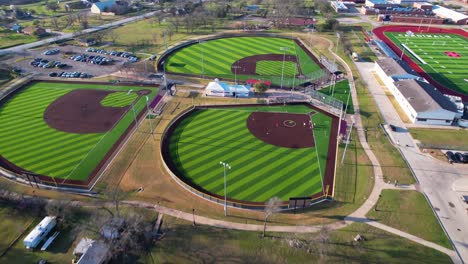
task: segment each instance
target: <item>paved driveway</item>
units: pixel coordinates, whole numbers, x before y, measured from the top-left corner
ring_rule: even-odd
[[[466,210],[468,206],[462,202],[457,192],[452,189],[453,182],[463,178],[468,178],[468,166],[459,164],[455,165],[451,165],[445,162],[433,158],[428,154],[422,153],[415,145],[414,140],[401,120],[393,106],[380,85],[375,78],[373,74],[374,63],[364,62],[356,62],[357,67],[370,92],[373,96],[386,122],[397,126],[404,129],[397,132],[388,131],[399,144],[395,145],[407,160],[415,175],[420,184],[420,189],[429,199],[444,227],[455,245],[456,249],[464,261],[468,260],[468,214]]]

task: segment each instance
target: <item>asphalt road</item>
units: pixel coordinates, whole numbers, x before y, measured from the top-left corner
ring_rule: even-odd
[[[64,33],[59,36],[49,38],[35,42],[21,45],[5,49],[0,50],[0,55],[9,53],[20,52],[24,51],[28,49],[40,46],[62,40],[66,39],[70,39],[78,36],[95,32],[109,28],[122,25],[144,19],[145,18],[153,16],[161,12],[159,11],[155,11],[147,13],[141,15],[132,17],[113,22],[103,25],[91,28],[77,32],[71,33]]]
[[[404,124],[380,85],[375,78],[373,74],[374,63],[364,62],[356,62],[357,67],[362,77],[374,98],[386,122],[399,127],[398,132],[389,131],[394,139],[400,143],[395,145],[401,152],[409,164],[419,182],[420,189],[428,198],[444,228],[455,245],[456,249],[463,261],[468,261],[468,214],[466,210],[468,206],[461,201],[460,194],[452,189],[452,184],[457,180],[468,177],[468,165],[458,164],[453,165],[436,159],[427,154],[420,151],[411,135],[406,128]]]

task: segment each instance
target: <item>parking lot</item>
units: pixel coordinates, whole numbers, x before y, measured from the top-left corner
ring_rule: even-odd
[[[104,54],[98,54],[94,52],[86,52],[87,47],[84,47],[69,45],[51,48],[44,48],[33,50],[29,50],[22,53],[22,57],[17,56],[14,58],[3,61],[19,69],[25,73],[35,73],[41,76],[49,76],[50,73],[55,72],[79,72],[86,73],[95,77],[110,74],[119,70],[123,63],[129,61],[128,58],[121,57]],[[92,63],[92,60],[82,61],[74,61],[69,57],[82,55],[85,54],[88,56],[100,56],[112,59],[112,63],[101,64],[101,65]],[[50,62],[53,61],[68,65],[68,67],[62,68],[44,68],[31,65],[31,62],[37,58],[45,59]],[[57,54],[49,55],[44,55],[45,51],[54,49],[57,48],[60,50]]]

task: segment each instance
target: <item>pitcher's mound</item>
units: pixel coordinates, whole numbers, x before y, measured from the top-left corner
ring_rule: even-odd
[[[270,112],[254,112],[247,118],[247,127],[254,136],[266,143],[281,147],[292,148],[305,148],[314,147],[315,145],[313,134],[313,125],[311,122],[310,116],[306,114],[274,113]]]

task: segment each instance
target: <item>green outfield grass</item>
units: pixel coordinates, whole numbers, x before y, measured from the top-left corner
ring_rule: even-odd
[[[116,96],[106,97],[106,105],[122,106],[124,101],[127,105],[131,102],[120,99],[120,95],[126,93],[130,90],[136,91],[148,88],[125,86],[108,86],[82,83],[84,84],[56,83],[38,82],[20,91],[0,106],[0,139],[0,155],[19,167],[32,172],[53,177],[59,179],[86,180],[97,165],[104,157],[114,144],[133,121],[133,116],[128,110],[112,130],[105,133],[82,134],[68,133],[51,128],[44,122],[43,115],[47,107],[59,97],[77,89],[106,89],[118,91]],[[145,108],[145,98],[140,98],[135,104],[135,110],[138,112]],[[157,89],[151,89],[151,98],[157,94]],[[132,103],[137,98],[136,94],[128,96],[133,98]]]
[[[354,109],[352,99],[349,94],[350,91],[349,82],[348,80],[344,80],[337,82],[334,88],[334,91],[332,86],[330,86],[319,91],[320,92],[333,97],[339,100],[343,103],[344,111],[346,107],[347,102],[348,104],[347,110],[346,112],[350,114],[354,114]]]
[[[180,173],[194,184],[212,193],[224,195],[223,167],[219,165],[219,161],[224,161],[229,163],[232,169],[227,172],[227,194],[229,198],[247,201],[263,202],[275,196],[287,201],[290,197],[302,197],[312,195],[322,190],[322,178],[324,174],[328,152],[329,135],[331,126],[331,118],[319,112],[311,117],[316,126],[314,130],[316,146],[311,148],[293,149],[279,147],[265,143],[251,134],[246,125],[247,117],[254,111],[265,111],[307,113],[312,110],[304,106],[285,106],[283,107],[264,107],[198,110],[179,124],[170,139],[170,148],[171,156]]]
[[[281,75],[283,71],[283,62],[279,61],[259,61],[256,65],[256,72],[258,75],[275,76]],[[297,67],[295,62],[291,62],[289,60],[288,62],[284,62],[284,76],[291,77],[295,77],[298,73]]]
[[[129,105],[134,101],[137,99],[137,94],[132,92],[129,95],[128,92],[117,92],[108,95],[101,101],[101,105],[103,106],[110,107],[124,107]]]
[[[410,48],[415,54],[421,58],[424,62],[418,59],[407,50],[405,50],[405,54],[411,57],[413,61],[425,70],[436,81],[450,89],[458,91],[463,93],[468,94],[468,85],[466,73],[468,66],[468,40],[462,36],[455,34],[423,34],[415,33],[415,37],[406,37],[406,33],[386,32],[386,36],[390,39],[401,49],[403,44]],[[457,52],[461,57],[457,58],[449,56],[443,52]]]
[[[237,61],[242,58],[256,55],[269,54],[284,54],[280,47],[287,47],[288,49],[284,51],[286,55],[296,55],[299,60],[299,66],[303,74],[310,78],[318,78],[321,74],[319,65],[300,47],[291,39],[263,37],[234,37],[206,41],[202,43],[194,44],[175,52],[168,59],[164,64],[167,72],[197,75],[203,75],[213,77],[234,79],[234,74],[231,70],[231,66]],[[244,80],[251,78],[267,78],[275,84],[279,84],[281,80],[282,62],[273,62],[269,70],[267,63],[273,61],[265,61],[265,63],[257,63],[257,74],[262,76],[242,74],[242,69],[237,69],[237,79]],[[284,81],[287,86],[293,83],[294,63],[285,63],[285,70],[288,66],[288,73]],[[294,83],[298,83],[304,79],[296,79]]]

